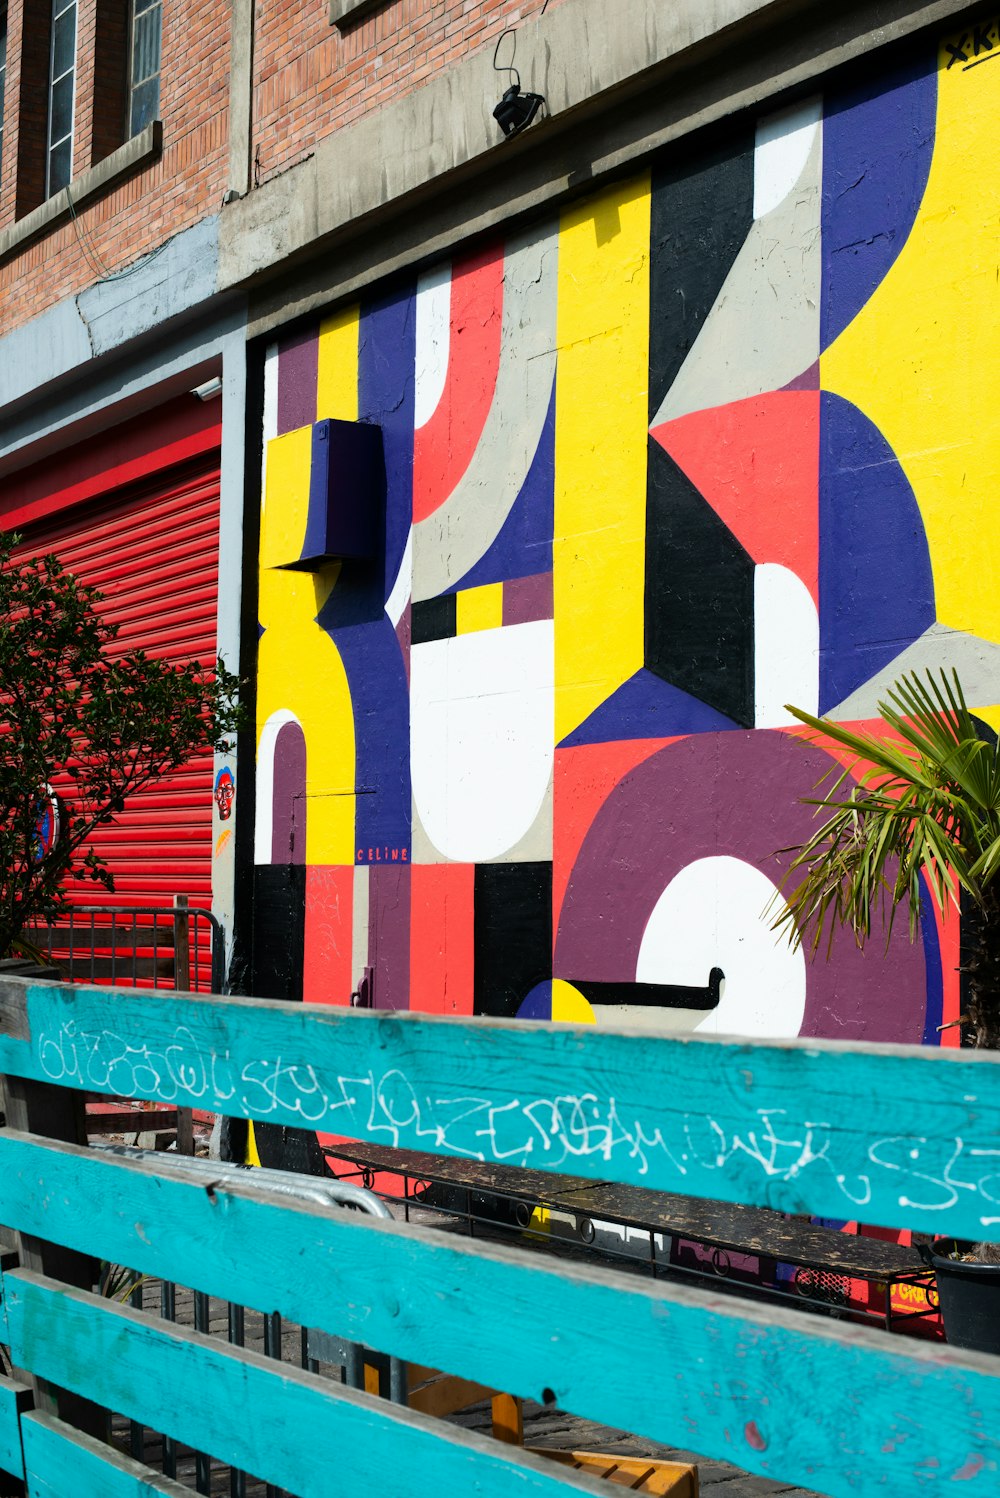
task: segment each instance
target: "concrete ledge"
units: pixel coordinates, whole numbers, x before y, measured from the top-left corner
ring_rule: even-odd
[[[606,0],[574,0],[519,28],[518,62],[524,87],[545,94],[548,110],[523,136],[503,142],[491,113],[498,94],[489,33],[482,48],[418,89],[317,142],[312,155],[221,211],[219,288],[250,290],[249,336],[257,336],[392,273],[522,215],[548,209],[647,158],[650,152],[737,112],[813,87],[825,74],[929,27],[950,29],[972,10],[960,0],[844,0],[833,7],[807,0],[616,0],[613,13]]]
[[[27,215],[0,233],[0,265],[30,242],[43,235],[91,198],[107,189],[142,165],[157,158],[160,154],[162,142],[162,126],[159,120],[152,122],[95,166],[73,179],[70,184]]]
[[[352,27],[370,13],[387,4],[389,0],[330,0],[329,13],[330,23],[343,30]]]

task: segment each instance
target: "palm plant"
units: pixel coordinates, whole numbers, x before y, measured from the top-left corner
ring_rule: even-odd
[[[815,953],[838,925],[850,925],[860,946],[870,938],[875,919],[889,932],[899,907],[907,906],[910,935],[914,939],[927,892],[942,911],[959,905],[964,893],[967,919],[965,972],[968,976],[967,1018],[979,1047],[1000,1048],[1000,775],[1000,747],[994,737],[984,738],[964,699],[957,673],[940,672],[940,679],[928,671],[926,682],[913,672],[896,681],[878,708],[889,735],[860,733],[790,706],[788,710],[818,737],[839,746],[852,756],[825,795],[809,799],[825,815],[813,836],[800,847],[782,850],[795,854],[782,888],[784,904],[774,923],[797,946],[806,940]]]

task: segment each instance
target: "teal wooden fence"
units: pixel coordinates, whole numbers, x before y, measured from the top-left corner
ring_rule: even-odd
[[[0,1468],[26,1474],[29,1494],[83,1497],[184,1491],[73,1427],[89,1399],[305,1498],[390,1492],[537,1495],[608,1490],[522,1453],[101,1299],[89,1291],[91,1255],[371,1346],[388,1353],[832,1495],[957,1492],[975,1498],[1000,1492],[1000,1363],[990,1358],[687,1288],[296,1203],[234,1184],[210,1190],[168,1166],[100,1155],[79,1142],[80,1090],[144,1097],[389,1144],[822,1215],[970,1237],[1000,1239],[1000,1065],[993,1055],[794,1042],[771,1044],[611,1033],[590,1028],[374,1014],[322,1007],[8,981],[0,983],[0,1069],[7,1077],[9,1126],[0,1133],[0,1221],[21,1233],[20,1267],[3,1262],[1,1339],[35,1387],[0,1381]]]

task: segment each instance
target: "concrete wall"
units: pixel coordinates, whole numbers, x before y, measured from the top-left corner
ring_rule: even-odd
[[[622,1015],[661,1028],[937,1042],[939,1025],[958,1014],[957,923],[927,915],[914,945],[903,926],[862,954],[846,935],[815,965],[774,939],[763,912],[813,814],[801,803],[836,761],[791,731],[786,702],[867,724],[885,683],[912,666],[955,665],[981,718],[1000,727],[1000,545],[992,515],[1000,460],[990,372],[1000,321],[995,238],[1000,190],[984,170],[999,112],[988,62],[1000,44],[995,23],[956,31],[773,110],[754,110],[682,151],[665,151],[599,192],[338,307],[279,340],[267,359],[258,696],[257,881],[263,902],[280,890],[292,916],[267,960],[277,989],[302,972],[306,997],[344,1004],[365,967],[373,967],[378,1007],[601,1021]],[[376,561],[291,573],[273,564],[305,534],[314,422],[328,416],[379,424],[386,455],[385,535]],[[721,996],[708,982],[714,966],[727,975]]]

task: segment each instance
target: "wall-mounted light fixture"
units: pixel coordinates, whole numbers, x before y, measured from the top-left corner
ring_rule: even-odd
[[[511,83],[493,110],[493,115],[506,138],[510,138],[524,130],[531,124],[545,100],[543,95],[527,91],[521,91],[519,74],[513,63],[516,52],[516,33],[514,28],[508,28],[501,33],[496,45],[493,62],[494,71],[507,73],[511,79]],[[511,65],[502,67],[497,61],[501,45],[508,34],[514,38]]]
[[[519,82],[511,85],[505,92],[492,112],[506,138],[517,134],[531,124],[544,100],[544,96],[531,92],[521,92]]]

